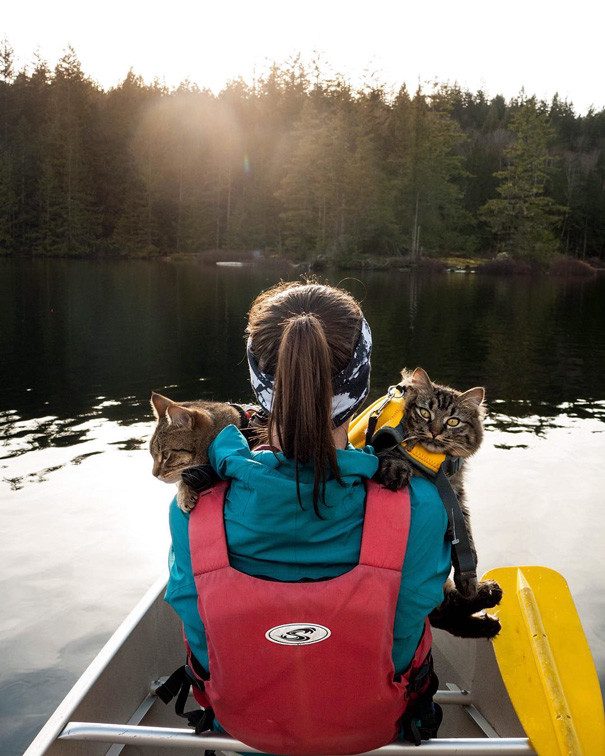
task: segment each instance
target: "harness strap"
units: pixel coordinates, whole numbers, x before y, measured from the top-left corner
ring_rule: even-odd
[[[359,564],[401,572],[405,555],[411,519],[410,497],[408,489],[391,491],[370,480],[367,484],[366,504],[360,552]]]
[[[239,430],[245,438],[249,445],[254,444],[257,440],[261,426],[266,425],[267,419],[261,408],[258,405],[230,403],[230,406],[237,410],[240,416],[240,425]]]
[[[378,413],[375,412],[369,415],[365,439],[366,445],[370,445],[374,436],[377,424],[379,417]]]
[[[250,409],[243,405],[235,403],[229,403],[229,407],[230,406],[237,410],[240,416],[240,430],[246,429],[248,426],[250,421],[251,413]]]
[[[374,434],[368,442],[373,446],[376,453],[392,449],[399,446],[402,450],[403,449],[402,445],[405,439],[400,423],[398,426],[390,426],[381,428],[378,432]]]
[[[220,478],[209,463],[204,465],[199,465],[188,468],[182,471],[181,476],[184,483],[195,492],[199,493],[213,486]]]
[[[477,563],[475,555],[471,548],[468,532],[462,511],[456,495],[445,472],[444,465],[442,465],[434,479],[435,484],[447,513],[452,533],[452,544],[458,564],[459,570],[462,575],[466,573],[476,574]]]
[[[464,517],[456,495],[447,476],[452,474],[459,470],[463,462],[460,458],[447,457],[441,465],[437,473],[432,470],[407,453],[402,443],[404,439],[403,429],[399,426],[380,429],[373,441],[376,452],[383,451],[397,448],[400,453],[413,465],[416,470],[434,482],[447,513],[452,536],[452,545],[454,553],[461,574],[467,573],[475,576],[477,565],[476,557],[472,551]]]

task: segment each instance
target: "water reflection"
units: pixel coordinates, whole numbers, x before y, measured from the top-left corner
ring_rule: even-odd
[[[79,465],[89,457],[106,452],[110,446],[127,452],[146,448],[150,430],[146,424],[141,435],[133,434],[134,426],[141,427],[141,421],[149,420],[150,412],[146,403],[137,403],[136,419],[121,417],[125,405],[134,397],[125,397],[123,401],[104,400],[80,417],[61,419],[51,416],[22,421],[14,409],[0,414],[0,426],[5,428],[2,454],[0,458],[0,470],[15,469],[15,465],[7,462],[31,451],[63,447],[72,451],[81,449],[85,443],[87,450],[74,455],[68,454],[64,463],[52,465],[17,476],[3,475],[2,479],[13,491],[31,483],[45,483],[49,475],[68,465]],[[520,412],[532,410],[532,406],[527,400],[493,400],[485,424],[487,431],[495,429],[508,434],[507,441],[495,444],[499,449],[528,448],[530,443],[519,443],[516,436],[529,433],[544,438],[548,431],[557,428],[569,428],[573,419],[599,420],[590,432],[597,433],[605,431],[605,401],[579,400],[573,403],[565,402],[555,406],[545,402],[539,403],[543,414],[510,415],[497,411],[505,406],[515,406]],[[176,384],[163,389],[179,389]],[[121,408],[113,413],[110,408]]]
[[[524,411],[535,412],[537,406],[524,400],[518,400],[506,402],[502,400],[493,400],[486,423],[486,427],[493,427],[511,433],[517,433],[529,431],[539,436],[544,436],[547,430],[568,425],[568,420],[572,418],[585,419],[593,419],[605,422],[605,402],[601,401],[575,400],[575,402],[565,402],[554,406],[546,402],[536,403],[541,414],[521,414],[509,415],[498,412],[500,408],[506,406],[511,407],[517,405],[519,414]]]
[[[248,306],[256,293],[277,280],[272,271],[203,268],[195,265],[136,262],[1,261],[0,278],[0,538],[3,560],[0,588],[5,613],[0,620],[0,649],[5,662],[0,674],[0,700],[17,702],[0,712],[1,753],[20,753],[47,715],[143,591],[164,568],[167,541],[166,508],[173,489],[153,479],[146,445],[153,425],[148,396],[152,388],[176,398],[250,399],[242,335]],[[434,379],[463,389],[486,385],[490,409],[485,443],[468,468],[468,488],[482,568],[514,563],[543,563],[562,571],[568,579],[600,670],[605,669],[604,615],[599,583],[601,546],[605,400],[605,279],[570,283],[547,279],[498,279],[459,275],[431,277],[376,273],[342,281],[361,301],[374,333],[373,398],[397,379],[401,366],[423,365]],[[32,682],[38,674],[45,682],[36,697],[35,715],[27,715]]]

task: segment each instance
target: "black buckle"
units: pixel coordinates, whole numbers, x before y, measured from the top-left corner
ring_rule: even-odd
[[[189,726],[194,728],[196,735],[199,735],[212,729],[215,716],[212,708],[207,708],[191,711],[186,714]]]
[[[405,712],[400,722],[403,739],[420,747],[422,740],[429,740],[436,737],[443,718],[443,714],[441,706],[431,700],[423,701],[423,706],[415,707],[412,703],[410,711]]]
[[[156,695],[166,704],[170,703],[176,695],[175,708],[175,714],[188,720],[188,725],[194,729],[196,735],[211,730],[214,720],[214,712],[212,708],[183,711],[192,685],[202,691],[204,690],[204,683],[195,674],[189,665],[184,665],[176,670],[165,682],[156,689]]]
[[[166,704],[170,703],[175,696],[177,696],[186,677],[186,666],[184,665],[173,672],[165,682],[156,688],[155,692],[158,697]]]
[[[464,459],[460,457],[447,456],[442,465],[445,473],[448,477],[458,472],[462,467],[464,463]]]

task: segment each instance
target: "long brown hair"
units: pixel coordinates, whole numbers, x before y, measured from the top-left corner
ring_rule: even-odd
[[[275,376],[273,402],[267,428],[267,439],[277,438],[284,455],[295,462],[297,494],[300,504],[299,465],[311,463],[314,469],[313,508],[320,518],[319,501],[325,502],[325,483],[330,474],[341,482],[332,430],[332,378],[347,366],[351,359],[360,331],[362,316],[361,308],[351,295],[340,289],[312,282],[306,283],[289,282],[280,284],[262,293],[254,302],[249,313],[247,332],[251,339],[251,348],[262,370]]]

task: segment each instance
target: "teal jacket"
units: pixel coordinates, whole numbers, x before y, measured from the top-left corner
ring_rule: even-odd
[[[326,505],[321,507],[322,519],[317,518],[312,505],[313,472],[303,467],[300,474],[303,509],[297,501],[294,464],[281,454],[270,451],[252,451],[237,428],[231,425],[220,432],[209,448],[210,463],[220,476],[231,480],[225,503],[224,516],[231,566],[244,573],[286,581],[334,577],[352,569],[358,562],[364,513],[365,488],[362,481],[376,473],[378,461],[371,448],[337,450],[337,458],[344,486],[332,478],[326,484]],[[395,621],[393,655],[395,670],[402,671],[409,665],[421,636],[425,618],[443,599],[442,587],[449,573],[451,564],[450,545],[446,538],[447,516],[435,487],[425,479],[413,478],[411,484],[411,523]],[[180,616],[192,651],[202,665],[208,669],[208,654],[204,629],[197,607],[197,595],[193,578],[188,536],[189,516],[177,508],[176,499],[171,502],[169,518],[172,542],[169,558],[170,575],[165,598]]]

